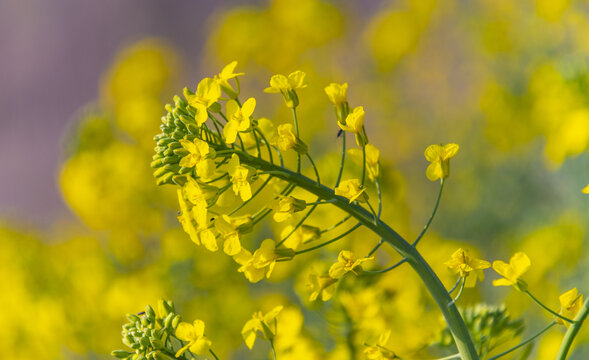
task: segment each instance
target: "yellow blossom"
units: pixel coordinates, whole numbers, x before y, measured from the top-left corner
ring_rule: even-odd
[[[348,179],[340,182],[339,186],[335,188],[335,195],[343,196],[349,199],[349,204],[356,200],[360,202],[367,202],[368,196],[365,192],[366,188],[362,187],[359,179]]]
[[[577,314],[580,310],[582,306],[583,302],[583,295],[578,292],[577,288],[574,288],[564,293],[559,297],[560,305],[559,315],[560,315],[569,319],[574,319]],[[560,324],[564,325],[568,328],[571,324],[567,321],[565,321],[559,317],[555,317],[555,321]]]
[[[236,73],[234,72],[237,65],[237,61],[233,61],[227,65],[222,69],[221,73],[215,76],[215,79],[219,84],[221,88],[229,97],[233,99],[237,98],[239,91],[239,85],[238,87],[238,91],[236,92],[228,81],[229,80],[238,76],[244,75],[244,73]]]
[[[218,248],[215,236],[209,228],[208,223],[206,206],[206,202],[198,184],[194,180],[194,184],[189,180],[182,188],[178,190],[178,195],[180,207],[180,213],[178,219],[182,226],[184,231],[188,234],[193,242],[197,245],[203,245],[210,251],[217,251]],[[197,227],[194,226],[193,220],[197,222]],[[188,202],[185,198],[189,199]]]
[[[371,144],[367,144],[364,149],[366,153],[366,169],[370,180],[373,181],[380,176],[380,170],[379,161],[380,153],[379,149]],[[361,149],[356,148],[348,149],[348,152],[351,156],[354,162],[362,166],[363,160],[363,154]]]
[[[354,107],[354,110],[347,116],[345,120],[345,124],[338,123],[338,124],[342,130],[356,134],[361,133],[363,130],[364,124],[365,112],[362,106]]]
[[[243,201],[247,201],[252,197],[251,186],[248,181],[249,170],[245,167],[241,165],[239,159],[238,155],[233,154],[231,159],[228,164],[228,172],[231,177],[231,181],[233,184],[233,190],[235,194],[240,196]]]
[[[287,107],[291,108],[295,108],[299,103],[298,97],[295,90],[299,88],[303,88],[307,87],[306,78],[306,74],[301,71],[295,71],[287,76],[281,75],[275,75],[271,77],[270,86],[263,91],[269,93],[281,93],[285,100]]]
[[[188,103],[197,110],[195,117],[196,122],[200,126],[207,120],[208,116],[207,109],[212,105],[217,102],[221,95],[221,89],[219,84],[216,80],[207,77],[201,80],[197,86],[197,90],[195,94],[190,94],[186,88],[184,92]]]
[[[224,240],[223,248],[225,253],[230,256],[237,255],[242,250],[239,233],[249,232],[251,229],[251,216],[246,216],[235,218],[231,218],[224,214],[216,218],[214,224],[216,230],[220,233]]]
[[[309,301],[315,301],[321,294],[321,300],[326,301],[330,299],[333,295],[336,289],[335,284],[337,283],[337,279],[324,275],[325,276],[320,276],[315,273],[311,273],[309,276],[310,283],[308,286],[311,291],[309,298]]]
[[[426,176],[430,181],[434,181],[438,179],[444,179],[448,177],[450,173],[450,169],[449,160],[455,156],[459,149],[459,145],[452,143],[443,146],[441,145],[431,145],[426,149],[424,154],[426,159],[431,162],[426,171]]]
[[[381,334],[378,341],[377,345],[369,346],[364,350],[364,354],[368,360],[394,360],[399,358],[394,352],[390,350],[385,347],[387,343],[390,336],[390,331]]]
[[[361,264],[367,261],[375,259],[373,256],[366,258],[358,258],[350,251],[344,250],[339,253],[338,258],[338,262],[332,265],[329,270],[329,276],[335,279],[338,279],[345,275],[348,272],[352,272],[357,276],[362,270]]]
[[[518,252],[511,257],[509,264],[502,261],[494,261],[492,265],[493,269],[504,278],[498,279],[493,281],[493,286],[514,286],[519,291],[527,291],[527,284],[520,277],[527,271],[531,265],[529,257],[524,252]]]
[[[183,341],[188,341],[188,344],[181,348],[175,355],[175,357],[180,357],[188,348],[194,355],[202,355],[207,353],[211,346],[211,341],[204,336],[205,323],[200,320],[196,320],[191,324],[182,321],[176,329],[175,334],[177,338]]]
[[[229,101],[226,106],[226,110],[229,120],[222,130],[227,144],[231,144],[235,142],[237,137],[238,132],[246,131],[250,129],[251,123],[250,118],[256,106],[256,100],[253,98],[249,98],[240,108],[236,101]]]
[[[277,306],[264,315],[261,311],[259,311],[253,314],[252,319],[248,320],[242,329],[241,334],[248,348],[252,349],[257,336],[270,341],[274,340],[277,330],[277,322],[276,318],[283,308],[283,306]]]
[[[312,226],[303,224],[296,229],[288,238],[283,244],[287,248],[295,250],[302,244],[307,243],[311,241],[319,239],[321,236],[321,231],[319,228]],[[281,232],[281,238],[284,238],[294,230],[294,226],[288,224]]]
[[[445,265],[459,275],[464,278],[468,276],[470,272],[474,272],[479,281],[484,281],[484,273],[482,270],[490,267],[491,266],[489,262],[471,257],[468,253],[468,251],[460,248],[452,254],[452,255],[450,260],[444,263]]]
[[[330,85],[324,88],[324,90],[330,101],[332,103],[336,106],[339,106],[347,101],[347,95],[348,85],[349,84],[345,83],[341,85],[336,83],[331,83]]]
[[[275,251],[275,242],[271,239],[265,239],[262,243],[259,249],[256,250],[252,256],[248,251],[244,249],[238,254],[233,259],[241,265],[242,265],[238,270],[239,272],[243,272],[248,280],[253,283],[260,281],[265,276],[269,278],[274,268],[278,256]]]
[[[583,188],[582,191],[583,193],[588,194],[589,194],[589,184]]]
[[[276,222],[282,222],[288,220],[292,216],[294,212],[303,211],[306,207],[306,202],[303,200],[297,199],[291,196],[282,196],[274,202],[272,207],[275,211],[273,218]]]
[[[211,179],[214,175],[215,171],[215,164],[213,159],[215,156],[215,151],[209,147],[209,146],[205,141],[195,138],[192,142],[185,139],[180,139],[179,141],[182,146],[189,154],[185,156],[180,160],[179,165],[187,168],[196,167],[196,172],[199,177],[205,180]]]

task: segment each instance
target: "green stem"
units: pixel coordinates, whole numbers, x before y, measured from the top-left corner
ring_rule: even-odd
[[[339,186],[342,176],[344,168],[346,153],[346,133],[342,131],[342,154],[341,158],[340,167],[337,179],[334,188]]]
[[[460,354],[454,354],[446,357],[435,359],[436,360],[448,360],[461,359],[461,358]]]
[[[238,206],[226,215],[230,216],[234,214],[246,205],[262,191],[272,178],[271,174],[261,186],[252,194],[251,198],[243,202]]]
[[[320,176],[317,168],[313,160],[307,151],[306,155],[310,162],[312,166],[316,176],[317,182],[318,184],[322,183],[320,181]]]
[[[447,305],[450,306],[451,306],[455,304],[458,299],[459,299],[462,294],[465,287],[465,285],[466,277],[462,277],[462,280],[460,288],[458,293],[456,297],[456,298],[453,299],[452,302]]]
[[[352,217],[352,215],[348,215],[343,219],[341,220],[337,223],[330,227],[326,229],[322,230],[321,231],[322,234],[326,232],[328,232],[336,228],[344,223]]]
[[[442,178],[440,183],[440,187],[438,195],[432,212],[426,224],[412,245],[416,246],[425,233],[428,229],[437,211],[440,201],[444,185],[444,179]]]
[[[464,360],[479,359],[470,335],[464,322],[455,305],[447,306],[452,299],[438,277],[418,251],[401,236],[380,219],[375,223],[371,213],[358,204],[349,204],[349,200],[341,196],[336,196],[333,190],[322,185],[300,174],[287,169],[280,168],[267,162],[263,161],[244,153],[239,153],[240,161],[263,171],[273,171],[281,178],[323,199],[328,200],[334,199],[334,206],[352,215],[362,224],[381,237],[400,254],[401,254],[420,277],[443,314],[455,340],[459,352]]]
[[[349,229],[345,232],[330,240],[310,248],[294,252],[295,255],[299,255],[307,252],[312,251],[330,244],[344,237],[355,230],[362,225],[359,223]]]
[[[448,292],[450,294],[457,288],[460,283],[462,279],[461,280],[461,276],[459,276],[456,283],[455,284]]]
[[[219,360],[218,356],[214,353],[212,349],[209,349],[209,351],[214,358],[214,359]]]
[[[294,121],[296,134],[297,140],[298,142],[300,139],[299,128],[298,123],[298,119],[295,106],[294,108],[293,106],[292,111]],[[297,152],[297,173],[300,173],[301,171],[301,154]]]
[[[270,342],[273,358],[273,360],[277,360],[276,350],[275,349],[273,340],[271,338]]]
[[[276,248],[277,247],[283,244],[306,220],[313,212],[319,204],[316,203],[304,216],[282,240],[276,244]]]
[[[584,321],[587,317],[589,313],[589,299],[587,299],[580,310],[577,314],[572,325],[568,329],[562,341],[561,346],[557,355],[556,360],[562,360],[566,359],[568,353],[572,345],[574,339],[578,333]]]
[[[363,186],[365,182],[366,170],[366,150],[364,145],[362,148],[363,163],[362,166],[362,170],[361,185]]]
[[[528,291],[530,290],[526,290],[525,293],[537,304],[541,307],[555,316],[561,319],[570,323],[574,323],[573,320],[567,318],[557,313],[549,308],[541,302]]]
[[[535,335],[521,343],[499,354],[488,359],[489,360],[494,360],[507,354],[518,349],[519,348],[531,342],[548,330],[557,323],[553,321],[550,324]]]

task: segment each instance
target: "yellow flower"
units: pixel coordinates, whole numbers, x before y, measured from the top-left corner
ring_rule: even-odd
[[[237,98],[239,90],[239,85],[238,87],[238,91],[236,92],[228,81],[230,79],[235,78],[238,76],[244,75],[244,73],[234,73],[235,69],[237,65],[237,61],[233,61],[227,65],[222,69],[221,73],[215,76],[215,79],[219,84],[221,88],[229,97],[233,99]]]
[[[348,85],[349,84],[345,83],[341,85],[336,83],[331,83],[330,85],[324,88],[324,90],[330,101],[332,103],[336,106],[339,106],[347,101],[347,95]]]
[[[285,100],[287,107],[291,108],[295,108],[299,103],[298,97],[295,90],[299,88],[303,88],[307,87],[306,78],[306,74],[301,71],[295,71],[287,77],[283,75],[275,75],[271,77],[270,86],[263,91],[269,93],[281,93]]]
[[[338,258],[338,262],[332,265],[329,270],[329,276],[335,279],[338,279],[345,275],[348,272],[352,272],[356,275],[362,271],[361,263],[371,260],[375,258],[373,256],[366,258],[358,258],[350,251],[344,250],[339,253]]]
[[[215,151],[209,147],[209,146],[205,141],[195,138],[193,142],[185,139],[180,139],[179,141],[182,146],[189,154],[185,156],[180,160],[179,165],[187,168],[196,167],[196,172],[199,177],[205,180],[211,179],[214,175],[215,169],[215,164],[213,159],[215,156]]]
[[[251,123],[250,118],[256,106],[256,100],[253,98],[248,98],[240,109],[238,103],[234,101],[227,102],[226,109],[229,120],[222,130],[227,144],[231,144],[235,142],[237,137],[238,132],[246,131],[250,129]]]
[[[215,236],[209,228],[208,224],[206,202],[204,199],[204,194],[194,179],[188,178],[187,182],[182,188],[178,190],[178,195],[180,207],[180,213],[178,219],[184,230],[190,237],[193,242],[197,245],[204,245],[208,250],[213,252],[218,250],[218,248]],[[197,223],[197,229],[193,223],[194,219]]]
[[[431,163],[428,167],[426,173],[427,178],[431,181],[434,181],[438,179],[444,179],[448,177],[450,173],[450,169],[449,160],[455,156],[459,149],[459,145],[452,143],[443,146],[441,145],[431,145],[426,149],[424,154],[426,159]]]
[[[245,216],[237,218],[231,218],[224,214],[216,218],[214,223],[215,229],[224,237],[224,251],[227,255],[232,256],[239,254],[242,249],[241,246],[239,234],[250,231],[252,226],[250,216]]]
[[[321,236],[321,231],[319,228],[312,226],[303,224],[297,228],[294,232],[283,244],[286,248],[289,248],[295,250],[302,244],[307,243],[311,241],[319,239]],[[293,231],[294,226],[288,224],[281,232],[281,238],[284,238]]]
[[[346,117],[344,123],[338,121],[338,124],[341,129],[348,132],[354,133],[357,145],[363,147],[368,143],[368,139],[364,127],[364,120],[365,114],[364,110],[362,106],[358,106],[350,113]]]
[[[580,310],[582,306],[583,302],[583,295],[578,292],[577,288],[574,288],[564,293],[559,297],[560,305],[559,315],[560,315],[569,319],[574,319],[577,314]],[[560,318],[555,316],[555,321],[560,324],[565,325],[567,328],[572,324]]]
[[[200,320],[196,320],[191,324],[182,321],[176,329],[175,334],[177,338],[183,341],[188,341],[189,343],[180,349],[175,355],[175,357],[180,357],[188,348],[194,355],[202,355],[208,352],[212,344],[210,340],[204,336],[205,323]]]
[[[368,360],[394,360],[399,358],[394,352],[386,348],[385,346],[387,343],[390,336],[390,331],[381,334],[378,341],[377,345],[373,346],[369,346],[364,350],[364,354]]]
[[[520,277],[528,270],[531,265],[529,257],[524,252],[518,252],[511,257],[509,264],[502,261],[494,261],[492,265],[493,269],[504,278],[498,279],[493,281],[493,286],[514,286],[519,291],[527,291],[527,284]]]
[[[277,322],[276,318],[283,308],[283,306],[277,306],[265,315],[260,311],[253,314],[252,319],[248,320],[242,329],[241,333],[244,340],[249,349],[252,349],[257,336],[270,341],[274,340],[277,330]]]
[[[452,254],[451,259],[443,264],[445,265],[463,278],[467,277],[470,273],[474,271],[479,281],[484,281],[484,273],[482,270],[491,267],[490,263],[486,261],[470,257],[467,250],[463,250],[461,247]]]
[[[248,177],[249,171],[246,167],[240,165],[239,157],[235,154],[233,154],[231,159],[228,164],[228,172],[231,177],[231,181],[233,184],[233,190],[236,195],[240,196],[243,201],[247,201],[252,197],[251,186],[248,181]]]
[[[379,159],[380,153],[379,149],[371,144],[367,144],[365,147],[366,155],[366,169],[370,180],[373,181],[380,176],[380,172]],[[354,162],[362,166],[363,160],[363,154],[361,149],[356,148],[348,149],[348,153],[351,155]]]
[[[187,88],[184,92],[186,98],[189,104],[197,110],[195,117],[196,121],[200,127],[207,120],[208,116],[207,109],[219,99],[221,95],[221,89],[219,84],[216,80],[207,77],[201,80],[198,85],[196,93],[191,95]]]
[[[582,191],[583,193],[588,194],[589,194],[589,184],[583,188]]]
[[[310,288],[311,292],[309,297],[309,301],[315,301],[321,294],[321,300],[326,301],[330,299],[333,295],[336,289],[335,284],[337,283],[337,279],[335,279],[329,276],[320,276],[315,273],[311,273],[309,276],[310,284],[307,286]]]
[[[348,180],[341,181],[339,186],[335,188],[335,195],[343,196],[349,199],[349,204],[356,200],[360,202],[367,202],[368,196],[365,192],[366,188],[362,187],[359,179],[350,179]]]
[[[294,212],[303,211],[306,207],[306,202],[303,200],[297,199],[291,196],[283,196],[276,200],[272,206],[275,211],[273,218],[276,222],[282,222],[288,220],[292,216]]]
[[[234,256],[234,260],[242,266],[238,270],[238,272],[243,272],[248,280],[253,283],[260,281],[265,275],[267,279],[270,277],[278,257],[275,251],[275,242],[270,239],[266,239],[262,243],[259,249],[256,250],[253,255],[244,249],[238,254]]]

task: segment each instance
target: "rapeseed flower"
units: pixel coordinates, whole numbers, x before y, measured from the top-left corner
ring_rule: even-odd
[[[243,132],[249,130],[251,125],[250,118],[256,106],[256,102],[255,98],[248,98],[241,107],[234,101],[227,102],[226,110],[229,120],[223,129],[223,136],[224,134],[226,144],[231,144],[235,142],[237,137],[238,132]]]
[[[326,275],[320,276],[315,273],[311,273],[309,276],[310,284],[307,285],[311,291],[309,298],[309,301],[315,301],[320,295],[322,301],[327,301],[332,297],[335,292],[336,288],[335,284],[336,284],[338,280]]]
[[[191,94],[186,88],[184,91],[185,96],[189,104],[194,107],[197,111],[195,115],[195,120],[200,127],[207,120],[208,116],[207,109],[212,105],[217,102],[221,95],[221,89],[219,84],[216,80],[207,77],[201,80],[198,84],[196,94]]]
[[[254,345],[255,341],[258,336],[272,342],[277,332],[277,322],[276,318],[283,308],[283,306],[277,306],[264,315],[260,310],[252,315],[252,319],[248,320],[242,329],[241,334],[248,348],[252,349]]]
[[[209,339],[204,336],[205,323],[200,320],[195,320],[193,324],[182,322],[179,324],[175,332],[177,338],[183,341],[188,341],[188,344],[177,351],[175,357],[181,356],[186,350],[190,350],[194,355],[202,355],[208,352],[212,343]]]
[[[369,179],[373,181],[380,176],[380,168],[379,161],[380,153],[379,149],[375,146],[371,144],[367,144],[364,149],[366,153],[366,168]],[[356,148],[348,149],[348,152],[351,156],[354,162],[362,166],[363,162],[363,154],[361,149]]]
[[[237,65],[237,61],[233,61],[225,66],[219,74],[215,76],[215,79],[218,83],[223,91],[232,99],[236,99],[239,93],[239,83],[237,91],[234,90],[232,86],[228,81],[229,80],[237,77],[238,76],[244,75],[244,73],[236,73],[234,72]]]
[[[210,148],[206,142],[195,137],[194,141],[190,141],[185,139],[180,139],[179,141],[183,148],[190,153],[180,159],[179,165],[187,168],[196,167],[196,172],[199,177],[207,180],[212,178],[215,172],[215,164],[213,159],[215,156],[215,150]]]
[[[275,242],[271,239],[265,239],[262,243],[259,249],[256,250],[253,255],[243,248],[240,253],[234,256],[234,260],[242,266],[238,270],[238,272],[243,272],[248,280],[253,283],[260,281],[264,277],[269,278],[274,268],[278,256],[275,251]]]
[[[361,264],[367,261],[375,259],[373,256],[369,257],[358,258],[350,251],[344,250],[339,253],[338,257],[338,261],[331,266],[329,270],[329,276],[335,279],[339,279],[349,272],[353,272],[356,276],[357,275],[362,272]]]
[[[444,263],[446,266],[465,279],[471,272],[475,272],[476,278],[480,281],[484,281],[484,273],[482,270],[490,267],[491,265],[489,262],[471,257],[468,253],[468,250],[460,248],[452,254],[452,255],[450,260]]]
[[[509,264],[502,261],[494,261],[492,266],[495,271],[503,277],[503,278],[492,281],[494,286],[514,286],[517,291],[527,291],[527,284],[520,277],[528,270],[531,265],[531,262],[528,256],[522,252],[518,252],[511,257]]]
[[[252,196],[251,186],[248,181],[249,170],[245,167],[241,165],[239,159],[238,155],[233,154],[228,164],[228,172],[231,177],[231,181],[233,184],[233,190],[236,195],[240,196],[243,201],[249,200]]]
[[[366,188],[362,187],[359,179],[350,179],[348,180],[344,180],[340,182],[339,186],[335,188],[335,195],[343,196],[349,199],[349,203],[352,203],[353,201],[366,202],[369,196],[365,192]]]
[[[379,339],[377,345],[372,346],[368,346],[364,350],[364,354],[368,360],[394,360],[399,358],[394,352],[390,350],[385,347],[390,337],[390,331],[380,334]]]
[[[287,107],[294,108],[298,106],[299,102],[298,97],[296,93],[296,89],[301,88],[307,88],[306,73],[299,70],[288,75],[288,77],[280,74],[272,76],[270,82],[270,86],[263,91],[269,93],[281,93],[283,96]]]
[[[295,198],[291,196],[282,196],[273,203],[272,207],[275,211],[273,218],[276,222],[282,222],[287,220],[291,218],[294,212],[303,211],[306,207],[306,202],[303,200]]]
[[[365,146],[368,142],[364,127],[365,112],[362,106],[358,106],[350,113],[347,116],[344,123],[338,122],[339,127],[343,130],[351,133],[355,134],[356,141],[357,145],[361,147]]]
[[[345,83],[341,85],[336,83],[331,83],[330,85],[324,88],[324,90],[330,101],[332,103],[337,107],[346,102],[347,102],[347,95],[348,85],[349,84]]]
[[[573,288],[559,296],[560,307],[559,314],[560,315],[569,319],[574,319],[577,314],[580,310],[582,306],[583,302],[583,295],[578,292],[577,288]],[[560,318],[555,316],[555,321],[560,324],[564,325],[568,328],[572,324]]]
[[[448,177],[450,173],[450,169],[449,160],[455,156],[459,149],[459,145],[452,143],[443,146],[434,144],[429,146],[424,153],[426,159],[431,162],[426,171],[426,176],[430,181],[434,181],[438,179],[444,179]]]

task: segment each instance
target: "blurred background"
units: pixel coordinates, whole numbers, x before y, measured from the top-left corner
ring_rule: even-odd
[[[222,358],[259,358],[267,355],[264,347],[249,355],[238,333],[253,311],[287,302],[297,344],[285,343],[283,358],[363,358],[348,347],[351,343],[361,347],[377,333],[393,328],[388,346],[406,358],[431,358],[432,350],[424,350],[440,332],[439,314],[431,310],[429,297],[407,268],[385,275],[377,284],[360,282],[344,288],[337,304],[308,304],[304,286],[306,265],[298,260],[281,266],[269,283],[248,285],[231,258],[195,247],[177,224],[175,189],[155,186],[149,165],[164,106],[186,85],[194,89],[201,78],[217,74],[227,62],[238,60],[243,96],[259,100],[254,117],[268,117],[279,123],[291,121],[279,98],[263,92],[271,75],[300,69],[308,73],[309,87],[300,92],[302,133],[327,180],[337,169],[336,124],[323,88],[331,82],[348,82],[350,106],[364,105],[370,142],[381,149],[385,198],[384,219],[407,238],[416,236],[430,214],[439,187],[426,179],[423,151],[430,143],[460,143],[436,219],[422,244],[424,254],[449,287],[456,280],[443,264],[458,246],[468,247],[487,260],[507,260],[516,251],[525,251],[533,262],[525,281],[547,304],[557,309],[559,294],[575,286],[587,293],[589,262],[586,231],[589,197],[580,192],[589,180],[589,2],[580,0],[490,1],[326,1],[312,0],[206,1],[106,0],[98,2],[11,0],[0,3],[0,103],[5,113],[0,122],[0,276],[1,352],[17,359],[107,359],[111,350],[122,347],[119,330],[125,313],[135,312],[162,297],[176,301],[186,319],[202,318]],[[463,304],[505,302],[512,316],[526,319],[525,338],[551,319],[529,303],[529,299],[509,289],[493,288],[487,280],[481,288],[466,290]],[[324,268],[345,245],[359,251],[371,249],[359,232],[342,243],[303,260]],[[553,359],[565,328],[551,330],[532,350],[532,358]],[[390,251],[376,259],[381,267],[399,259]],[[589,358],[587,344],[578,348],[571,359]],[[588,342],[589,332],[585,328],[577,343]],[[336,222],[340,214],[319,214]],[[281,230],[267,226],[261,233]]]

